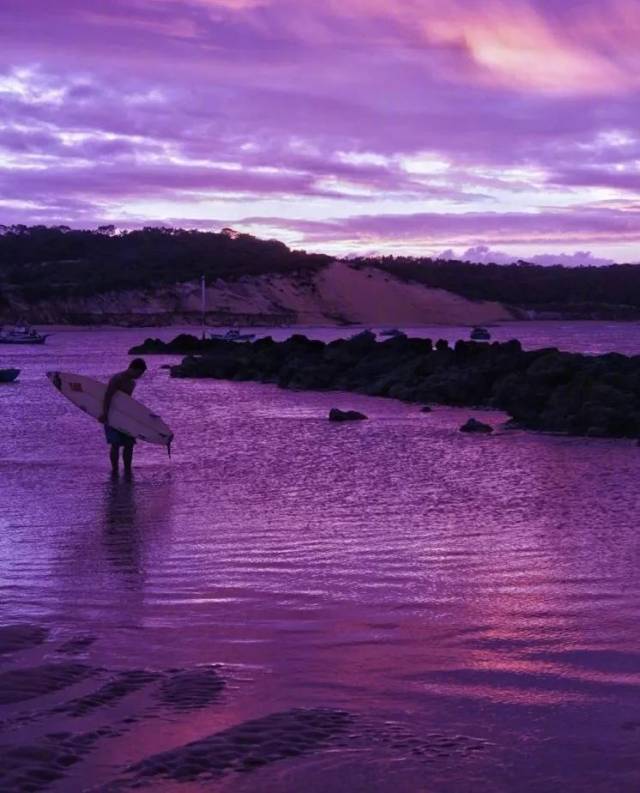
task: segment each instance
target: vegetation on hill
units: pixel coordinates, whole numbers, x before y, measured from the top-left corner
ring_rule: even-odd
[[[391,256],[372,259],[354,259],[355,266],[376,266],[404,280],[412,280],[433,288],[439,288],[455,292],[473,300],[492,300],[520,308],[577,314],[602,313],[602,306],[612,306],[612,314],[624,319],[624,314],[636,315],[640,307],[640,266],[628,264],[605,266],[572,267],[534,265],[523,261],[511,265],[477,264],[467,262]]]
[[[63,226],[17,226],[0,226],[0,297],[15,294],[33,303],[46,298],[84,296],[136,289],[145,289],[194,280],[204,274],[210,283],[218,278],[230,280],[267,274],[283,274],[303,271],[310,274],[332,261],[332,257],[293,250],[277,240],[263,240],[225,228],[219,233],[161,227],[146,227],[140,230],[118,231],[112,226],[102,226],[95,230],[78,230]],[[484,264],[405,257],[353,259],[349,265],[356,267],[377,267],[403,280],[419,282],[428,287],[445,289],[473,300],[497,301],[509,306],[582,318],[634,318],[640,315],[640,266],[627,264],[602,267],[539,266],[521,262],[511,265]]]
[[[145,288],[194,280],[204,274],[209,281],[219,278],[230,280],[269,273],[285,273],[303,269],[319,268],[331,261],[330,257],[291,250],[284,244],[275,240],[262,240],[226,229],[218,233],[158,227],[147,227],[140,230],[117,232],[113,226],[104,226],[94,230],[77,230],[62,226],[53,227],[37,226],[0,226],[0,285],[17,291],[30,302],[52,297],[85,296],[106,292]]]

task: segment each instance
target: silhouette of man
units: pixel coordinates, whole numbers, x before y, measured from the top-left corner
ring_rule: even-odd
[[[109,381],[105,394],[103,403],[102,414],[99,419],[104,425],[106,441],[110,446],[110,460],[113,474],[117,474],[119,469],[119,453],[121,447],[125,474],[130,474],[132,469],[133,448],[136,442],[135,438],[110,426],[108,422],[109,412],[113,398],[119,390],[131,396],[135,388],[136,382],[144,373],[148,369],[144,359],[137,358],[132,360],[127,369],[114,375]]]

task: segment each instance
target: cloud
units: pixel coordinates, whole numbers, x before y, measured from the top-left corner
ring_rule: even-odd
[[[459,254],[452,249],[448,249],[438,254],[438,258],[445,260],[459,260],[485,264],[491,263],[505,265],[524,260],[534,264],[546,266],[560,265],[566,267],[589,266],[604,266],[614,264],[614,260],[604,257],[595,257],[591,251],[578,251],[574,253],[560,253],[538,254],[526,257],[495,250],[485,245],[470,248]]]
[[[584,208],[582,212],[560,210],[535,213],[498,213],[490,212],[363,215],[327,221],[283,220],[266,217],[247,217],[243,222],[250,226],[276,226],[302,234],[307,241],[340,241],[351,244],[356,243],[368,245],[390,240],[431,245],[441,242],[467,245],[480,254],[484,246],[493,244],[546,243],[557,241],[581,242],[587,240],[638,240],[640,233],[640,209],[596,209]]]
[[[173,219],[268,218],[270,229],[309,244],[420,245],[425,241],[450,246],[499,245],[508,240],[581,245],[606,258],[616,238],[628,245],[640,244],[637,216],[628,206],[640,192],[640,69],[638,0],[589,0],[561,3],[550,0],[452,0],[446,3],[429,0],[348,0],[114,0],[104,5],[75,0],[4,0],[0,8],[0,186],[4,200],[0,213],[23,214],[23,221],[67,212],[60,222],[83,222],[91,213],[147,221]],[[625,201],[614,221],[601,202]]]

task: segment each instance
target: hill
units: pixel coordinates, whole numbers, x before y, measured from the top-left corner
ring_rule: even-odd
[[[484,323],[516,317],[633,319],[640,317],[640,267],[629,265],[578,268],[546,267],[522,263],[508,266],[415,258],[384,257],[340,262],[329,256],[292,250],[277,240],[263,240],[225,228],[219,233],[158,227],[119,232],[111,225],[92,230],[76,230],[63,226],[0,226],[0,321],[9,322],[23,318],[34,323],[115,324],[148,325],[200,321],[199,277],[206,276],[208,320],[209,324],[308,324],[351,323],[378,324]]]

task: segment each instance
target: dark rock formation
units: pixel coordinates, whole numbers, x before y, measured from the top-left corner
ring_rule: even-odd
[[[337,408],[330,409],[329,420],[335,422],[357,421],[366,420],[367,416],[357,411],[352,410],[344,411]]]
[[[493,432],[493,428],[487,424],[479,421],[474,418],[470,418],[460,429],[461,432],[468,433],[489,434]]]
[[[194,353],[204,353],[218,349],[221,341],[217,339],[209,339],[203,340],[191,334],[183,334],[179,335],[169,342],[164,342],[157,338],[147,338],[142,344],[135,346],[129,350],[129,354],[136,355],[143,354],[147,355],[160,354],[169,354],[184,355]]]
[[[268,337],[249,344],[218,341],[201,342],[194,337],[182,336],[167,345],[154,340],[136,349],[136,353],[189,351],[181,364],[171,368],[172,377],[206,377],[236,380],[255,380],[293,389],[337,390],[389,397],[422,404],[443,404],[465,407],[489,407],[505,411],[522,428],[587,436],[640,437],[640,356],[628,357],[614,353],[598,356],[564,353],[554,348],[524,351],[518,341],[486,343],[459,341],[453,349],[445,342],[438,342],[435,347],[429,339],[397,337],[378,342],[372,334],[359,334],[356,338],[325,343],[296,335],[278,344]]]

